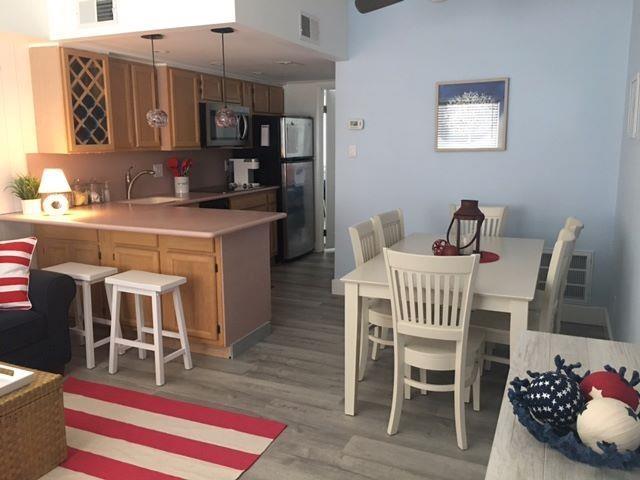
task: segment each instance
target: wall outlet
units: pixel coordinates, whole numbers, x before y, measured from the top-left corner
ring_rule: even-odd
[[[355,145],[349,145],[348,148],[348,157],[351,158],[356,158],[357,156],[357,146]]]
[[[163,177],[163,164],[161,163],[157,163],[159,164],[153,164],[154,177],[156,178],[160,178]]]
[[[364,119],[358,118],[353,118],[355,119],[350,119],[348,122],[348,128],[351,130],[362,130],[364,127]]]

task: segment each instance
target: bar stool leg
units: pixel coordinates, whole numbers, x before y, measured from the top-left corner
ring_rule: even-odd
[[[111,313],[111,318],[109,352],[109,374],[115,374],[118,369],[118,357],[116,353],[116,344],[117,332],[119,332],[119,320],[121,301],[121,293],[116,285],[112,290]]]
[[[109,315],[110,319],[112,308],[112,298],[113,286],[104,282],[105,287],[107,300]],[[118,322],[117,329],[117,338],[123,338],[121,327]],[[117,354],[122,355],[126,352],[126,348],[120,347]]]
[[[82,294],[82,288],[80,283],[76,282],[76,296],[74,300],[76,311],[75,324],[75,328],[81,331],[80,344],[83,345],[85,344],[85,340],[84,321],[82,311],[82,305],[80,301]]]
[[[95,353],[94,344],[93,321],[93,313],[92,304],[91,285],[87,282],[82,282],[82,289],[83,308],[84,326],[85,346],[86,354],[86,364],[87,368],[92,369],[95,367]]]
[[[144,318],[144,311],[142,303],[142,299],[141,295],[134,294],[135,312],[136,317],[137,337],[137,341],[144,343],[146,343],[146,336],[142,329],[143,329],[145,321]],[[146,359],[147,353],[145,349],[138,348],[138,359]]]
[[[183,307],[181,297],[180,289],[176,288],[173,292],[173,298],[175,313],[177,321],[178,329],[180,336],[181,347],[184,349],[183,360],[185,369],[189,370],[193,368],[189,342],[187,335],[186,326]]]
[[[162,326],[162,315],[160,301],[160,293],[154,293],[151,298],[152,298],[153,325],[154,347],[155,375],[156,373],[156,385],[161,386],[165,384],[164,359],[163,347]]]

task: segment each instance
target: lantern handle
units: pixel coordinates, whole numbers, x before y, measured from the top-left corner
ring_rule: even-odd
[[[480,231],[481,230],[477,230],[475,234],[469,243],[466,245],[459,247],[459,251],[461,251],[471,246],[476,240],[479,235]],[[448,228],[446,238],[448,243],[452,245],[453,245],[450,240],[450,233],[456,218],[452,218],[452,219]]]

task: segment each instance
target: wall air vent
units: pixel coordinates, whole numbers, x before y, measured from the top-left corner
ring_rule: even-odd
[[[575,251],[572,257],[567,277],[567,285],[564,294],[564,300],[567,303],[580,304],[589,304],[591,297],[592,276],[593,264],[593,252],[589,251]],[[537,289],[544,289],[552,251],[545,249],[542,258],[539,272]]]
[[[106,22],[110,22],[115,20],[115,13],[114,0],[78,0],[78,17],[80,25],[85,25]]]
[[[319,22],[317,18],[313,16],[303,12],[301,12],[300,17],[300,38],[314,43],[319,43]]]

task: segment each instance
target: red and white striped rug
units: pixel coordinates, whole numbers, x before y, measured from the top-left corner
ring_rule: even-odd
[[[285,428],[285,424],[265,419],[223,411],[128,390],[80,380],[71,377],[64,382],[64,399],[67,441],[69,448],[68,458],[62,465],[42,478],[47,480],[58,479],[154,480],[179,479],[233,480],[239,478],[260,456]]]

